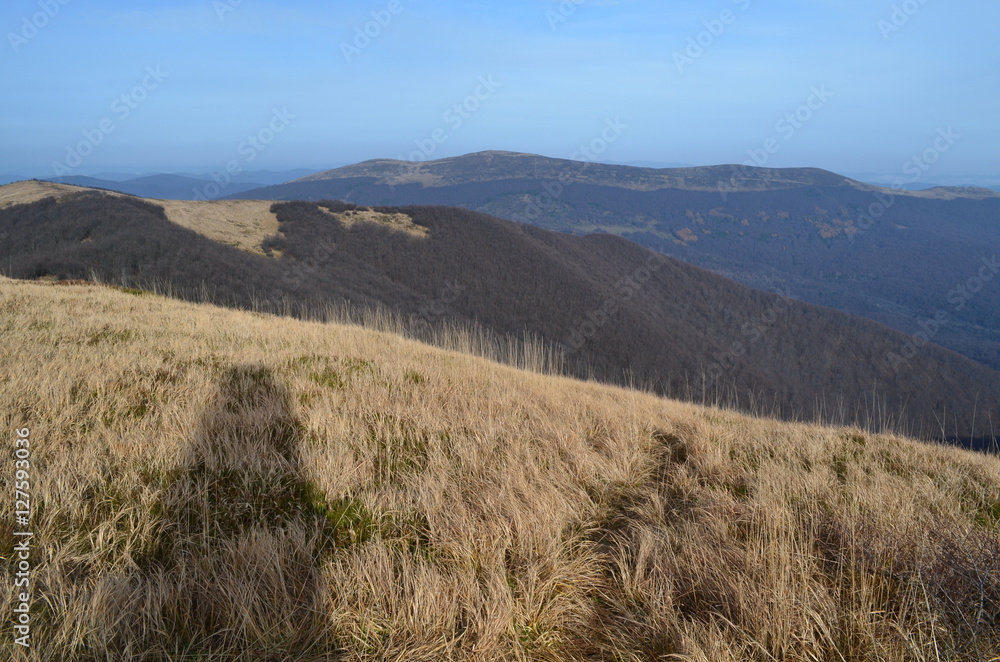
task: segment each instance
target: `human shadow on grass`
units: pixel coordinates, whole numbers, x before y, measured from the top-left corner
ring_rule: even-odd
[[[170,542],[154,576],[150,577],[159,612],[155,628],[171,650],[230,656],[234,659],[333,659],[337,648],[325,618],[319,560],[329,542],[329,527],[322,500],[305,477],[301,460],[302,428],[294,413],[287,390],[263,366],[246,365],[229,368],[221,378],[216,396],[207,405],[199,432],[190,440],[179,476],[170,483],[162,503],[165,527]]]

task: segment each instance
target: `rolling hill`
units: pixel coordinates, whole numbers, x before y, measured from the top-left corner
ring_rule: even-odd
[[[186,662],[213,660],[475,661],[722,660],[988,660],[1000,652],[1000,459],[863,431],[783,423],[656,398],[649,394],[518,370],[356,326],[307,322],[190,303],[106,286],[13,281],[0,277],[0,416],[10,447],[26,451],[30,488],[17,484],[12,458],[0,475],[0,490],[31,489],[29,559],[2,564],[0,657],[21,658],[15,626],[25,613],[32,661],[111,660]],[[0,549],[11,550],[25,539],[16,535],[13,497],[0,501]],[[30,586],[17,584],[21,571],[30,574]]]
[[[7,255],[0,255],[0,272],[17,278],[98,279],[139,288],[166,288],[182,297],[247,308],[317,317],[333,306],[384,310],[404,320],[410,333],[423,338],[442,324],[476,326],[503,337],[535,337],[554,349],[565,373],[615,383],[631,383],[685,399],[730,404],[787,418],[821,419],[875,427],[892,424],[915,435],[984,436],[1000,418],[1000,374],[930,343],[907,359],[908,338],[879,324],[748,287],[609,235],[570,236],[451,207],[359,208],[343,203],[156,203],[122,195],[30,182],[0,189],[0,232]]]
[[[423,163],[376,160],[320,173],[293,182],[242,193],[239,197],[280,200],[341,199],[364,205],[426,204],[459,206],[549,229],[576,234],[611,233],[766,291],[791,293],[805,301],[866,317],[916,337],[915,344],[930,339],[995,369],[1000,369],[1000,284],[993,269],[980,273],[1000,252],[1000,194],[987,188],[941,187],[920,191],[900,191],[868,185],[819,169],[773,169],[738,166],[656,169],[562,160],[507,152],[487,152]]]

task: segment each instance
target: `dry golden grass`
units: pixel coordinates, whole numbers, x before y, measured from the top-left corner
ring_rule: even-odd
[[[149,200],[149,202],[163,207],[169,220],[177,224],[195,231],[213,240],[236,247],[247,252],[264,254],[261,245],[265,238],[278,232],[279,224],[277,218],[270,210],[274,202],[249,200],[189,201],[161,200]]]
[[[14,204],[28,204],[49,197],[60,198],[68,194],[78,193],[82,190],[89,190],[81,187],[36,180],[31,180],[14,183],[0,187],[0,208]],[[107,192],[111,195],[124,196],[124,194]]]
[[[199,233],[211,239],[252,253],[264,254],[261,244],[265,238],[278,232],[279,224],[276,217],[270,210],[274,202],[250,200],[188,201],[144,199],[149,202],[162,207],[170,221]],[[0,187],[0,208],[12,204],[26,204],[54,196],[58,198],[62,196],[92,189],[82,187],[32,180],[12,184]],[[122,197],[132,197],[110,191],[101,191],[106,194]]]
[[[361,208],[344,212],[332,212],[325,208],[319,207],[322,211],[339,220],[348,228],[359,222],[373,223],[417,237],[426,237],[429,233],[428,229],[415,223],[410,215],[399,213],[390,214],[376,211],[371,208]]]
[[[0,280],[0,422],[10,449],[14,428],[31,427],[34,512],[33,660],[824,660],[988,660],[1000,652],[1000,462],[992,457],[851,430],[782,423],[660,399],[646,394],[526,372],[357,327],[304,322],[219,309],[95,286],[61,286]],[[6,561],[0,610],[3,656],[20,655],[11,644],[13,461],[4,451],[0,551]]]

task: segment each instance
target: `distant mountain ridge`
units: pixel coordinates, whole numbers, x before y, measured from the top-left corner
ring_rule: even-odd
[[[1000,195],[980,187],[941,187],[909,191],[873,186],[820,169],[772,169],[730,165],[672,169],[653,169],[563,160],[510,152],[485,152],[421,163],[376,160],[320,173],[291,183],[245,192],[233,197],[276,200],[340,199],[367,205],[401,205],[418,204],[459,206],[504,218],[572,234],[610,233],[766,291],[793,291],[801,299],[879,321],[908,334],[919,334],[942,313],[948,316],[947,324],[935,324],[933,341],[1000,370],[1000,281],[972,283],[977,295],[958,299],[955,293],[977,275],[974,265],[1000,254]]]
[[[318,173],[287,183],[292,184],[351,178],[374,177],[381,184],[397,186],[418,183],[426,187],[440,187],[499,180],[538,179],[570,183],[616,186],[629,189],[647,191],[671,188],[686,190],[717,191],[722,184],[737,190],[777,190],[802,186],[848,186],[862,190],[873,190],[877,188],[818,168],[748,168],[736,165],[726,165],[680,168],[650,168],[551,158],[532,154],[498,151],[488,151],[419,163],[377,159]]]
[[[996,190],[984,187],[966,186],[936,186],[926,189],[922,189],[918,192],[935,193],[941,193],[958,197],[964,197],[976,199],[1000,197],[1000,194]]]
[[[317,173],[284,183],[288,185],[329,180],[375,177],[379,184],[399,186],[415,183],[432,188],[491,181],[525,179],[547,179],[565,184],[578,183],[613,186],[642,191],[666,189],[728,193],[777,190],[811,186],[830,187],[844,186],[862,191],[900,194],[918,197],[966,197],[971,198],[1000,197],[1000,193],[990,188],[971,186],[936,186],[897,189],[866,183],[821,168],[771,168],[732,164],[683,167],[652,167],[582,161],[547,157],[534,154],[502,151],[486,151],[466,155],[421,162],[411,162],[388,159],[374,159]]]
[[[179,173],[169,174],[131,175],[120,173],[107,173],[103,176],[84,176],[76,175],[52,178],[45,180],[57,183],[110,190],[141,197],[168,200],[211,200],[267,186],[286,182],[312,173],[308,168],[284,171],[246,171],[214,177],[211,173],[203,175]],[[17,181],[22,178],[16,178],[9,181]]]
[[[104,180],[83,176],[69,176],[54,178],[48,181],[84,187],[104,189],[147,198],[174,200],[194,200],[214,197],[205,194],[207,185],[216,186],[214,181],[170,174],[139,176],[125,181]],[[229,182],[223,190],[228,193],[238,193],[259,188],[261,184]]]

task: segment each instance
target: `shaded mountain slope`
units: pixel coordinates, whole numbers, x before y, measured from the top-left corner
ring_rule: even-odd
[[[83,192],[0,209],[0,233],[6,237],[2,271],[18,278],[86,278],[91,274],[141,287],[168,281],[180,295],[244,307],[304,312],[325,304],[348,301],[357,306],[383,306],[411,320],[415,328],[446,322],[475,322],[499,334],[534,334],[561,349],[567,372],[618,383],[629,381],[678,397],[731,403],[766,410],[785,417],[817,415],[862,424],[896,423],[915,434],[982,435],[999,416],[1000,375],[951,352],[930,344],[906,361],[902,356],[907,338],[875,323],[755,290],[606,234],[577,238],[454,208],[414,207],[367,210],[340,203],[283,203],[273,206],[280,232],[263,241],[264,257],[223,245],[169,221],[160,207],[140,200],[93,192]]]
[[[661,170],[568,161],[528,155],[495,152],[417,164],[377,160],[326,172],[291,183],[244,193],[243,197],[266,199],[346,199],[359,204],[440,204],[460,206],[562,232],[615,234],[761,289],[794,293],[800,299],[874,319],[911,335],[933,328],[933,340],[997,370],[1000,362],[1000,280],[975,283],[981,265],[1000,255],[1000,197],[985,189],[946,187],[907,193],[867,185],[824,171],[813,169],[775,169],[722,166]],[[946,325],[930,323],[942,313],[948,316]],[[976,292],[960,293],[970,280]]]

